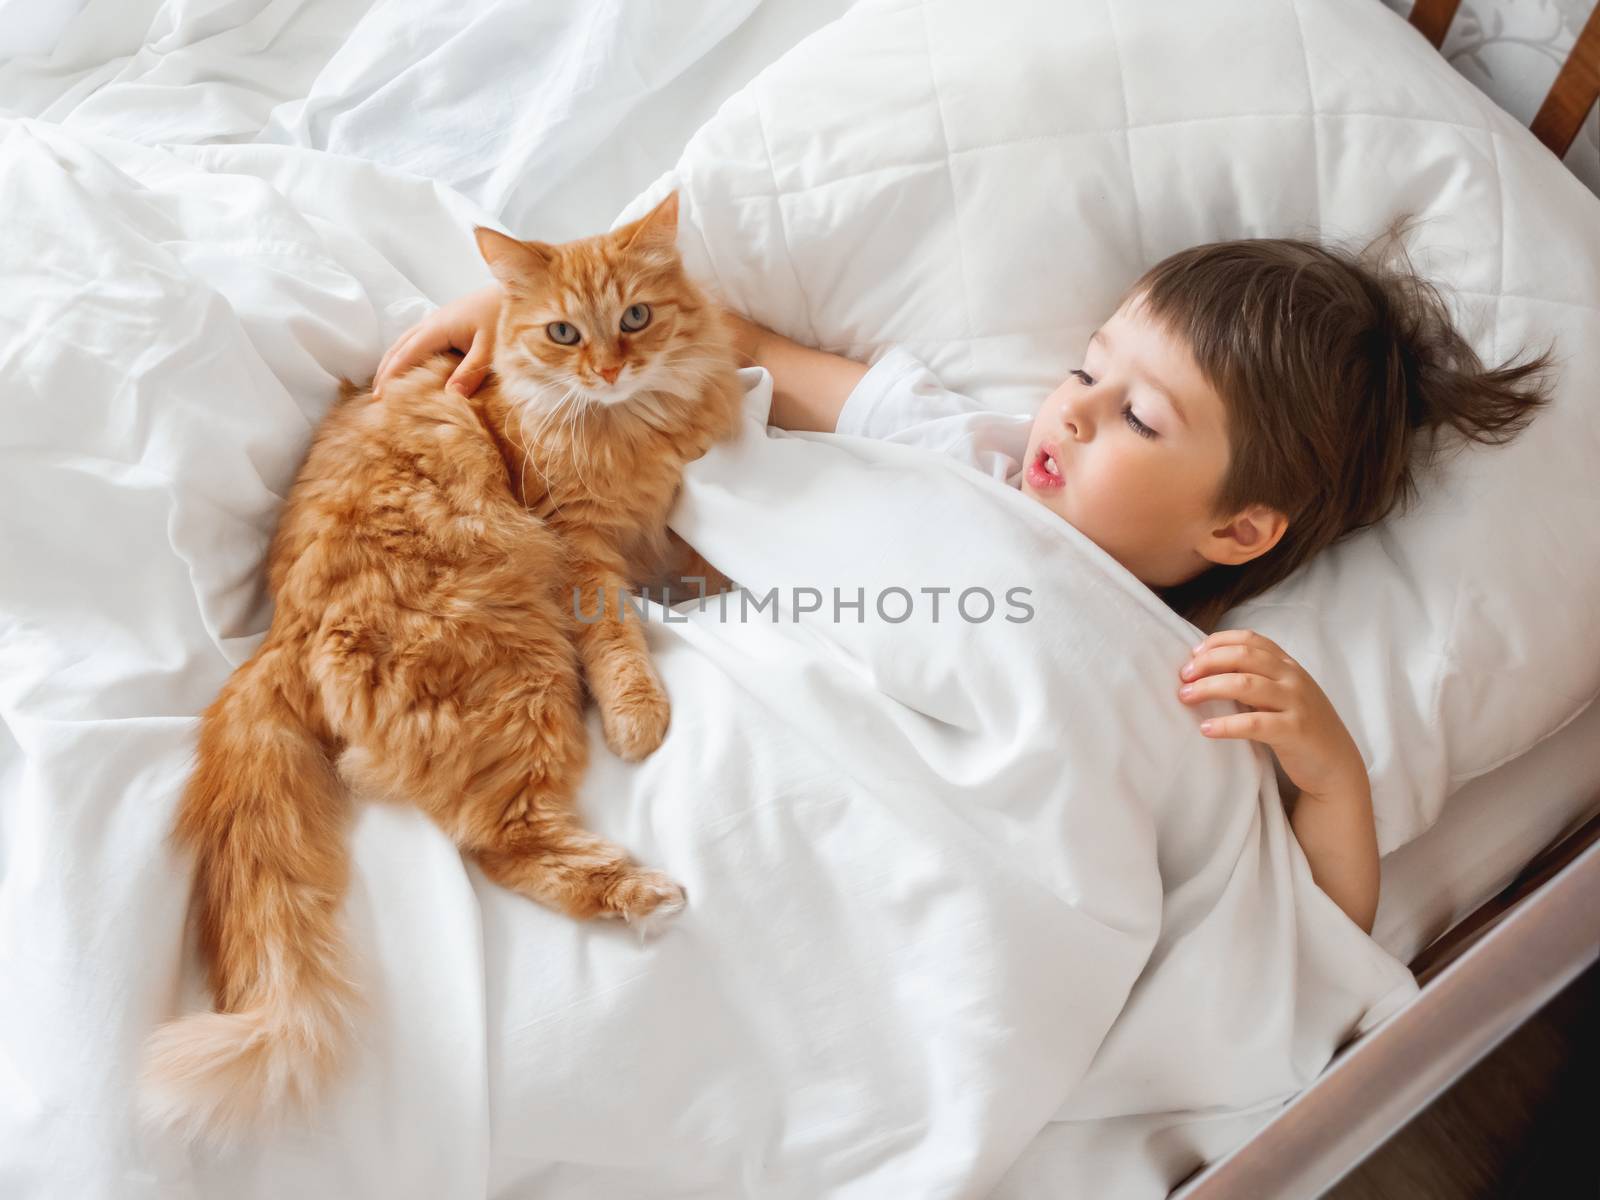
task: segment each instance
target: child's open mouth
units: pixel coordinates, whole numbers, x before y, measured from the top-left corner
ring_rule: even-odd
[[[1053,445],[1045,442],[1037,451],[1026,472],[1027,481],[1033,488],[1046,490],[1061,487],[1064,483]]]

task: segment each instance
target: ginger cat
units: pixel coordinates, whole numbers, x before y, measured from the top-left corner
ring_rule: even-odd
[[[719,313],[685,275],[675,248],[676,195],[638,221],[597,237],[553,247],[478,229],[478,245],[504,292],[491,380],[469,399],[444,389],[453,361],[441,354],[386,387],[382,402],[348,385],[321,427],[286,504],[268,559],[275,609],[267,637],[203,715],[195,771],[180,802],[175,840],[195,857],[194,911],[217,1010],[170,1021],[151,1036],[143,1102],[146,1116],[191,1135],[233,1136],[268,1111],[309,1102],[332,1072],[351,1031],[354,995],[338,918],[349,872],[350,789],[416,803],[496,882],[578,918],[619,917],[648,928],[684,906],[681,887],[580,826],[573,799],[587,760],[583,681],[598,704],[608,745],[628,760],[648,755],[664,738],[670,710],[637,619],[626,620],[616,599],[636,563],[658,560],[666,545],[665,521],[685,464],[735,429],[741,400],[733,351]]]

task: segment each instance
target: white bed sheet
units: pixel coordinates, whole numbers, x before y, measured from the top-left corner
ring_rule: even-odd
[[[1452,795],[1437,823],[1424,834],[1386,857],[1382,865],[1382,891],[1373,937],[1401,961],[1410,962],[1422,949],[1514,880],[1531,858],[1600,808],[1600,703],[1593,703],[1564,728],[1528,752],[1473,781]]]
[[[600,226],[673,160],[687,136],[720,102],[792,43],[848,6],[847,0],[719,0],[652,6],[655,24],[617,3],[574,6],[557,0],[429,6],[410,1],[312,0],[249,3],[89,0],[58,30],[38,20],[24,30],[37,46],[53,45],[56,57],[0,61],[0,108],[151,145],[264,141],[362,158],[450,183],[525,236],[566,237]],[[1600,710],[1598,704],[1536,750],[1474,782],[1453,799],[1438,827],[1386,859],[1377,940],[1403,961],[1509,880],[1531,855],[1590,808],[1600,785]],[[30,769],[12,730],[0,727],[0,788],[10,795]],[[429,27],[428,9],[476,31],[470,38]],[[365,831],[370,855],[394,832],[380,822]],[[390,334],[415,313],[397,309],[379,316]],[[456,93],[438,96],[439,79],[465,81]],[[0,846],[12,834],[0,812]],[[563,120],[527,108],[561,109]]]

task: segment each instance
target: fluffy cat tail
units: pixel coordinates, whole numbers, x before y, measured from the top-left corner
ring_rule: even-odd
[[[289,656],[268,646],[234,675],[202,720],[196,768],[181,802],[175,840],[194,854],[196,868],[193,909],[218,1011],[188,1015],[159,1027],[148,1040],[140,1093],[140,1113],[150,1123],[217,1144],[232,1141],[266,1119],[310,1104],[335,1068],[350,1037],[354,999],[338,917],[350,870],[346,833],[349,803],[319,740],[287,700],[306,689]]]

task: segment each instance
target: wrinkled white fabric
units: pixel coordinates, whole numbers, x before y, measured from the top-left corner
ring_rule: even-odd
[[[851,0],[688,0],[643,4],[612,0],[256,0],[78,0],[26,25],[0,30],[0,110],[145,144],[271,143],[328,151],[411,172],[457,189],[522,236],[558,241],[595,232],[648,180],[672,164],[688,137],[724,99],[795,42],[849,7]]]
[[[200,999],[178,993],[188,869],[164,844],[189,766],[196,716],[266,628],[263,558],[276,515],[338,376],[368,372],[381,346],[422,310],[423,294],[449,295],[482,280],[470,257],[472,208],[452,195],[348,161],[281,150],[199,150],[197,160],[233,155],[240,168],[210,172],[164,152],[66,133],[38,122],[0,121],[0,188],[10,220],[0,247],[0,362],[6,401],[0,454],[0,722],[0,1190],[8,1199],[231,1195],[226,1180],[191,1174],[176,1146],[140,1143],[130,1115],[138,1048],[157,1020]],[[358,856],[386,866],[362,874],[349,902],[358,942],[407,984],[379,1002],[364,1036],[381,1071],[355,1076],[320,1127],[361,1153],[348,1191],[322,1162],[300,1195],[457,1195],[487,1177],[483,1080],[482,967],[474,897],[453,848],[394,813],[371,813],[357,831]],[[420,1127],[437,1140],[391,1151],[389,1129]],[[382,244],[417,236],[408,259],[391,262]],[[292,203],[273,187],[275,171],[304,186]],[[365,238],[353,213],[392,213]],[[292,1149],[272,1169],[294,1178]]]
[[[129,1102],[140,1042],[158,1020],[205,1001],[195,958],[182,944],[188,866],[164,844],[199,711],[266,625],[260,568],[271,523],[337,375],[359,373],[421,302],[473,284],[469,208],[448,193],[344,159],[273,147],[203,147],[181,156],[15,120],[5,125],[0,181],[14,220],[0,266],[15,285],[0,300],[10,419],[0,433],[6,571],[0,579],[0,708],[8,735],[0,953],[0,1180],[17,1197],[849,1196],[974,1194],[1025,1168],[1041,1128],[1104,1124],[1073,1178],[1126,1178],[1132,1196],[1161,1174],[1137,1146],[1150,1127],[1278,1102],[1313,1076],[1341,1039],[1409,994],[1410,976],[1346,921],[1312,884],[1258,750],[1204,740],[1169,692],[1195,633],[1089,542],[1013,490],[927,450],[861,438],[768,436],[764,373],[752,372],[743,436],[692,466],[675,525],[768,606],[654,609],[648,637],[676,708],[666,744],[638,767],[598,751],[582,794],[588,820],[685,882],[691,907],[662,938],[642,948],[625,929],[576,924],[484,882],[417,813],[397,807],[362,812],[348,913],[371,1011],[351,1065],[316,1118],[235,1155],[194,1155],[133,1128]]]

